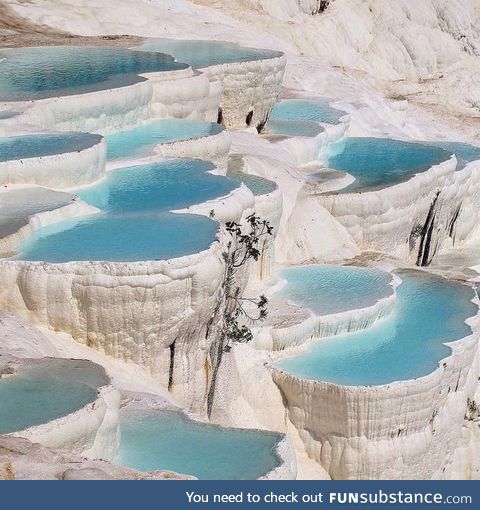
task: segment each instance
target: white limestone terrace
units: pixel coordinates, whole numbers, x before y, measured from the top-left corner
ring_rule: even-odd
[[[176,41],[181,45],[192,45],[206,55],[211,54],[210,44],[220,49],[222,64],[210,66],[198,72],[184,64],[173,62],[171,57],[158,51],[158,42],[152,41],[141,47],[141,51],[95,47],[44,47],[1,50],[4,77],[0,85],[0,102],[7,108],[22,112],[21,121],[45,128],[68,130],[83,130],[106,133],[119,128],[122,114],[124,124],[134,125],[150,116],[160,118],[164,117],[193,118],[223,122],[229,127],[256,126],[261,130],[280,92],[286,61],[281,52],[233,47],[227,43]],[[42,68],[51,68],[55,61],[63,62],[54,78],[41,75],[42,71],[29,64],[39,59],[44,60]],[[13,66],[22,69],[22,73],[11,84],[7,79]],[[233,52],[237,57],[228,59],[228,52]],[[155,51],[146,51],[150,44]],[[25,100],[35,100],[33,105]],[[198,62],[193,58],[192,65]]]
[[[34,235],[35,231],[44,226],[56,223],[69,218],[79,217],[98,212],[98,210],[82,201],[72,194],[50,190],[46,188],[25,186],[13,189],[0,191],[0,257],[13,257],[17,252],[18,246]]]
[[[246,146],[247,135],[235,135],[232,151],[249,153],[255,160],[251,170],[265,176],[278,178],[278,171],[267,169],[274,162],[291,167],[287,172],[302,180],[303,184],[293,185],[287,174],[281,177],[287,180],[282,188],[286,204],[293,204],[284,213],[279,238],[286,256],[279,257],[279,262],[290,263],[321,261],[334,261],[354,256],[362,250],[372,250],[411,260],[421,265],[428,265],[441,250],[454,244],[459,246],[471,237],[478,220],[478,195],[475,191],[478,181],[478,148],[472,145],[443,142],[435,142],[433,148],[412,141],[383,138],[347,138],[342,124],[330,127],[330,140],[323,132],[315,136],[298,135],[278,138],[265,137],[271,144],[250,141],[251,147]],[[313,235],[305,235],[305,241],[296,238],[308,224],[305,216],[314,201],[319,216],[327,216],[332,228],[328,243],[314,245]],[[344,248],[331,254],[327,251],[331,245]],[[282,231],[288,220],[291,224],[282,240]],[[385,161],[385,150],[392,161]],[[284,123],[292,122],[296,131],[300,131],[293,120]],[[302,242],[303,250],[298,250],[298,242]],[[308,200],[310,205],[304,206],[301,201]],[[457,163],[457,153],[462,163]],[[363,161],[357,154],[364,155]],[[299,222],[294,228],[293,221]]]
[[[306,265],[286,268],[279,272],[280,281],[267,292],[270,298],[269,317],[256,330],[254,344],[255,348],[277,351],[287,350],[310,341],[369,328],[379,320],[391,314],[396,300],[395,289],[401,281],[389,273],[375,269],[350,266]]]
[[[197,40],[152,39],[142,44],[139,49],[150,51],[159,51],[173,55],[177,61],[187,63],[200,70],[214,83],[219,81],[221,88],[221,96],[219,108],[218,119],[230,128],[239,128],[247,126],[254,126],[261,132],[281,90],[285,69],[286,59],[282,52],[270,50],[245,47],[222,41]]]
[[[13,66],[22,70],[22,74],[12,84],[7,80],[11,74],[4,70],[0,88],[3,92],[2,108],[21,112],[15,121],[47,129],[106,133],[137,124],[154,116],[189,118],[204,120],[217,120],[218,91],[211,87],[208,78],[185,65],[173,62],[173,58],[157,52],[151,53],[103,47],[72,47],[58,46],[0,50],[3,59],[0,63],[3,67]],[[45,60],[42,67],[28,65],[40,58]],[[59,67],[53,75],[47,72],[52,67]]]
[[[284,148],[295,156],[295,162],[308,177],[313,179],[320,178],[317,174],[321,174],[321,165],[327,157],[329,146],[342,140],[349,128],[350,122],[350,116],[345,112],[334,106],[335,100],[328,98],[302,94],[290,91],[286,91],[281,95],[286,97],[279,101],[273,109],[266,127],[266,132],[271,134],[268,138],[278,146]]]
[[[166,387],[174,380],[173,392],[187,408],[199,409],[204,398],[199,395],[206,386],[208,377],[204,366],[208,359],[208,344],[205,340],[205,331],[213,310],[223,271],[222,256],[226,238],[221,228],[215,241],[218,224],[205,217],[205,222],[212,225],[212,240],[207,239],[206,247],[194,253],[162,260],[147,261],[139,254],[131,262],[107,262],[102,255],[96,262],[88,251],[89,243],[85,234],[70,239],[88,250],[83,260],[75,261],[80,255],[79,248],[75,248],[72,259],[56,259],[56,262],[2,261],[0,270],[6,278],[1,300],[3,308],[19,314],[37,324],[70,334],[74,339],[113,357],[138,363]],[[229,186],[235,188],[228,196],[213,199],[200,206],[191,206],[187,212],[209,215],[214,210],[215,218],[222,221],[239,220],[244,213],[253,210],[254,196],[246,187],[228,181]],[[114,208],[148,207],[148,201],[140,195],[134,200],[122,199]],[[172,343],[179,359],[188,359],[192,372],[186,373],[180,364],[171,364]],[[171,215],[172,227],[176,230],[170,237],[182,232],[181,215]],[[133,235],[148,236],[142,229],[132,224]],[[115,226],[114,216],[106,224],[109,237]],[[128,219],[120,217],[121,232],[126,232]],[[135,179],[141,175],[141,166],[128,173]],[[120,246],[134,251],[136,243],[122,242]],[[52,246],[54,257],[58,256],[60,243],[55,242]],[[86,219],[85,227],[88,231],[90,218],[95,222],[99,214],[94,214]],[[53,287],[61,298],[57,301],[50,298]],[[107,173],[115,181],[117,172],[122,173],[125,168]],[[62,223],[50,227],[62,235]],[[157,244],[173,241],[152,236]],[[146,167],[147,176],[156,169],[154,165]],[[176,179],[178,172],[172,167],[170,177]],[[128,195],[130,186],[127,178],[124,191]],[[211,175],[212,182],[226,178]],[[71,249],[71,241],[62,243],[66,249]],[[204,169],[211,170],[214,166],[203,163]],[[92,196],[102,201],[93,188]],[[196,227],[195,234],[186,238],[198,236],[200,229]],[[145,215],[145,221],[152,221],[152,215]],[[150,193],[148,185],[144,192]]]
[[[285,359],[272,367],[272,375],[287,403],[291,420],[299,431],[308,452],[327,469],[332,478],[378,479],[401,478],[410,479],[449,478],[454,467],[455,449],[462,445],[462,430],[467,399],[474,399],[479,372],[478,339],[478,297],[465,286],[423,273],[400,272],[401,286],[400,308],[395,314],[414,314],[423,310],[412,326],[408,317],[397,319],[396,315],[363,332],[322,340],[307,351],[297,352],[297,358]],[[437,335],[437,342],[449,340],[448,344],[439,344],[440,349],[425,345],[426,350],[421,356],[417,344],[414,363],[404,350],[405,364],[393,353],[399,363],[393,373],[386,357],[389,350],[404,349],[398,337],[383,350],[374,346],[376,338],[389,342],[390,332],[383,336],[391,321],[397,321],[399,331],[414,327],[420,341],[428,328],[443,328],[445,315],[450,315],[457,325]],[[337,362],[348,356],[360,356],[356,365],[345,365],[342,375]],[[433,285],[431,295],[412,297],[418,285]],[[420,322],[434,313],[444,314],[436,327],[434,317],[427,321],[427,326],[419,327]],[[408,380],[398,376],[402,370],[413,375]],[[425,356],[431,348],[434,355],[427,363]],[[315,357],[315,351],[324,354],[322,363]],[[378,364],[367,369],[367,364],[375,362],[376,355]],[[401,305],[401,299],[409,300],[408,306]],[[359,381],[349,385],[347,381]]]
[[[16,136],[7,136],[0,138],[0,185],[27,184],[42,186],[59,190],[66,189],[92,183],[101,178],[105,170],[106,152],[106,146],[101,136],[87,133],[24,133]]]
[[[54,448],[67,448],[74,452],[93,458],[110,458],[117,453],[119,439],[118,430],[118,414],[120,394],[112,385],[103,368],[89,361],[48,358],[35,359],[6,357],[2,355],[0,359],[1,369],[0,380],[1,408],[0,433],[13,435]]]
[[[323,133],[318,134],[318,121],[322,119],[348,127],[349,117],[344,117],[323,99],[288,93],[295,98],[282,101],[273,111],[271,123],[273,131],[284,135],[269,138],[294,156],[295,163],[313,185],[304,187],[305,193],[313,195],[320,205],[340,223],[360,250],[373,250],[415,260],[420,265],[428,265],[444,245],[453,242],[460,243],[469,237],[478,217],[474,191],[477,175],[472,170],[478,157],[478,148],[468,144],[436,142],[429,148],[411,142],[384,138],[369,138],[363,133],[363,138],[342,138],[345,130],[336,139],[317,142]],[[452,156],[452,162],[441,163],[451,157],[453,151],[461,160],[460,165]],[[440,188],[448,199],[434,195]],[[412,202],[409,197],[419,189],[417,199]],[[432,174],[433,179],[418,173],[422,171]],[[442,153],[443,148],[452,151]]]
[[[292,446],[284,434],[259,430],[230,428],[212,426],[196,415],[187,415],[158,392],[161,387],[148,386],[148,377],[135,375],[130,366],[114,368],[116,364],[97,354],[95,359],[105,363],[115,375],[115,386],[125,387],[118,377],[120,373],[124,379],[127,370],[128,387],[133,388],[132,382],[138,379],[141,383],[136,392],[124,391],[119,420],[118,405],[110,410],[108,424],[102,426],[95,439],[96,449],[84,451],[85,436],[94,432],[83,409],[42,425],[0,436],[0,466],[7,468],[15,479],[179,479],[192,478],[188,475],[178,475],[170,467],[177,467],[176,471],[193,473],[202,478],[232,478],[293,479],[296,474],[296,461]],[[51,341],[17,318],[2,313],[0,317],[2,341],[1,352],[3,380],[0,387],[3,398],[0,406],[4,412],[0,425],[2,433],[19,427],[22,422],[52,418],[63,405],[78,404],[80,398],[94,398],[95,389],[105,378],[105,371],[93,362],[42,357],[48,355],[65,356],[58,338],[52,339],[58,351],[52,348]],[[11,391],[28,391],[29,398],[13,410],[8,408],[16,400]],[[110,440],[110,449],[99,450],[100,439],[106,445]],[[92,459],[79,462],[78,451]],[[218,446],[218,440],[225,443],[223,448],[212,448],[211,442]],[[74,348],[75,352],[88,354],[89,349]],[[138,392],[139,388],[157,391],[153,393]],[[40,442],[43,446],[31,444],[26,438]],[[6,353],[16,352],[21,358],[14,358]],[[66,369],[70,375],[67,383],[63,373]],[[175,434],[181,434],[181,443],[176,439]],[[141,430],[141,444],[136,443]],[[94,408],[101,404],[97,397]],[[118,425],[122,436],[119,442]],[[137,471],[125,466],[138,467]],[[117,435],[109,434],[116,429]],[[172,428],[172,419],[176,425]],[[105,460],[93,460],[100,457]],[[67,342],[68,347],[75,347]]]
[[[209,123],[201,121],[181,119],[160,119],[143,123],[134,128],[115,132],[106,137],[108,163],[107,168],[111,169],[121,166],[127,166],[134,163],[154,161],[163,158],[190,158],[213,162],[218,172],[224,174],[231,145],[230,133],[218,123]]]
[[[478,195],[475,191],[479,182],[478,168],[479,162],[474,161],[458,166],[456,155],[442,163],[436,164],[424,172],[415,174],[407,181],[378,189],[363,189],[355,190],[355,182],[343,190],[319,196],[319,201],[346,229],[361,250],[374,250],[380,252],[393,254],[399,258],[412,260],[419,265],[429,265],[436,255],[443,247],[461,243],[468,239],[478,221]],[[367,145],[369,139],[364,139]]]

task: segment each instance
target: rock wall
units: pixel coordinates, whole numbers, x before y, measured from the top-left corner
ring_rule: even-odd
[[[261,129],[266,122],[270,112],[276,102],[281,90],[285,72],[286,58],[279,51],[278,56],[269,59],[225,64],[212,66],[201,69],[213,82],[220,82],[222,86],[222,93],[220,101],[220,106],[224,125],[228,128],[241,128],[249,126]]]

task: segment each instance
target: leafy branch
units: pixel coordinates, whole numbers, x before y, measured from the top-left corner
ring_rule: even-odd
[[[230,351],[233,343],[246,343],[252,340],[253,336],[251,330],[247,324],[253,324],[266,318],[268,301],[264,294],[257,298],[243,296],[243,288],[239,283],[242,279],[240,274],[251,260],[258,261],[265,249],[267,239],[273,235],[273,228],[267,220],[263,220],[254,213],[245,218],[245,225],[235,222],[226,222],[225,227],[231,238],[227,244],[226,250],[221,254],[225,265],[224,276],[215,310],[211,320],[211,327],[220,318],[220,330],[210,352],[213,367],[211,380],[207,397],[207,412],[210,417],[218,372],[224,353]],[[207,337],[210,332],[210,326],[207,331]]]

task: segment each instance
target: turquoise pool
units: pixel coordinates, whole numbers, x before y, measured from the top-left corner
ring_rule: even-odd
[[[275,105],[271,113],[269,122],[276,121],[280,121],[284,126],[288,126],[287,122],[296,122],[299,130],[302,124],[306,130],[314,128],[316,123],[339,124],[341,118],[347,114],[343,111],[339,110],[330,106],[328,100],[289,99],[281,101]],[[289,129],[295,129],[293,125]],[[311,136],[308,133],[303,136]],[[288,135],[290,133],[283,133]]]
[[[91,362],[80,360],[45,359],[28,361],[25,366],[21,366],[15,375],[0,379],[0,434],[6,434],[49,422],[78,410],[96,400],[98,388],[106,384],[105,373],[101,367]]]
[[[241,429],[228,429],[192,421],[180,412],[160,410],[123,410],[121,414],[121,440],[119,453],[116,463],[142,471],[159,470],[170,470],[192,475],[202,480],[242,480],[257,479],[277,467],[281,463],[275,449],[282,438],[281,434]]]
[[[452,351],[443,343],[461,339],[471,334],[471,330],[464,320],[477,314],[478,308],[471,300],[474,296],[473,290],[467,286],[452,282],[437,276],[415,271],[398,272],[403,283],[397,288],[398,297],[393,313],[369,329],[320,340],[311,345],[309,350],[296,357],[286,359],[278,363],[278,367],[300,378],[326,381],[344,385],[380,385],[396,381],[416,378],[427,375],[436,369],[440,360],[448,356]]]
[[[81,189],[77,194],[85,201],[101,209],[102,213],[61,222],[41,228],[19,247],[20,260],[44,261],[58,263],[76,260],[104,260],[122,262],[165,259],[187,255],[207,249],[216,237],[219,224],[207,217],[188,214],[172,214],[171,210],[183,208],[228,194],[240,184],[235,180],[207,173],[214,168],[212,164],[198,160],[170,160],[156,163],[119,169],[107,173],[107,177],[96,185]]]
[[[42,261],[53,263],[62,263],[72,261],[102,260],[116,262],[133,262],[145,260],[160,260],[183,256],[207,249],[214,240],[218,229],[217,223],[204,216],[163,213],[156,215],[95,215],[76,220],[69,220],[39,229],[32,237],[20,246],[21,260]]]
[[[382,298],[392,294],[393,290],[391,286],[392,276],[388,273],[371,268],[354,267],[350,266],[316,265],[310,265],[290,268],[282,271],[281,275],[286,281],[286,285],[276,294],[298,305],[309,309],[317,315],[326,315],[371,306]]]
[[[456,155],[458,160],[458,164],[457,169],[460,170],[465,167],[468,163],[476,160],[480,160],[480,147],[465,143],[457,142],[448,142],[444,141],[432,142],[423,142],[426,144],[442,148]]]
[[[108,159],[115,159],[144,156],[151,154],[155,145],[168,142],[177,141],[214,135],[219,133],[224,129],[218,124],[192,120],[166,119],[162,119],[128,130],[114,133],[106,137],[107,145],[107,153]]]
[[[173,61],[172,57],[156,52],[132,51],[127,49],[107,47],[46,46],[42,47],[28,47],[0,50],[0,101],[20,101],[75,94],[124,86],[144,80],[136,75],[140,73],[170,71],[188,67]]]
[[[416,174],[427,170],[431,167],[449,159],[452,154],[442,148],[430,146],[420,143],[415,143],[383,138],[358,138],[352,137],[330,147],[330,154],[326,164],[330,168],[347,172],[357,179],[349,186],[341,190],[341,192],[349,192],[363,190],[371,188],[381,188],[407,181]]]
[[[200,160],[177,159],[179,160],[168,160],[154,163],[123,168],[107,172],[106,178],[97,184],[80,189],[77,193],[81,199],[109,213],[156,212],[163,212],[183,208],[209,200],[226,195],[239,186],[238,182],[226,177],[208,173],[215,168],[213,164]]]
[[[63,133],[61,134],[45,134],[25,135],[0,138],[0,161],[6,161],[48,156],[54,155],[60,153],[73,152],[80,151],[98,144],[103,138],[99,135],[84,133]]]
[[[196,68],[201,68],[221,64],[260,60],[270,58],[278,57],[283,54],[277,51],[262,49],[244,47],[231,43],[219,41],[195,40],[183,40],[165,39],[164,38],[147,40],[139,49],[143,51],[155,52],[157,51],[172,55],[178,62],[182,62],[190,65]]]

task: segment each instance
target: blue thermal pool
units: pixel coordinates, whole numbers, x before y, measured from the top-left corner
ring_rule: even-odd
[[[238,182],[227,177],[208,173],[215,168],[213,164],[200,160],[177,159],[118,169],[108,172],[106,178],[97,184],[80,189],[77,193],[81,199],[107,212],[114,213],[151,212],[163,212],[183,208],[209,200],[226,195],[239,186]]]
[[[63,153],[80,151],[100,143],[102,137],[99,135],[84,133],[63,133],[61,134],[45,134],[25,135],[0,138],[0,161],[6,161],[48,156]]]
[[[441,141],[433,142],[429,141],[423,143],[442,148],[456,155],[458,161],[457,170],[460,170],[465,167],[468,163],[476,160],[480,160],[480,147],[465,143],[459,142],[451,142]]]
[[[300,378],[314,380],[321,380],[343,385],[378,385],[425,376],[436,369],[439,361],[448,356],[452,352],[444,343],[461,339],[471,334],[471,330],[464,320],[477,314],[478,308],[471,300],[474,296],[473,290],[467,286],[425,273],[413,271],[403,271],[398,273],[403,282],[397,289],[398,297],[392,314],[376,323],[369,329],[320,340],[311,345],[309,350],[297,357],[286,359],[278,363],[278,367]]]
[[[257,479],[280,465],[280,459],[276,452],[276,447],[282,438],[281,434],[243,429],[229,429],[193,421],[180,412],[160,410],[122,410],[121,415],[121,439],[119,455],[116,460],[118,464],[142,471],[159,470],[169,470],[191,475],[204,480],[214,480]]]
[[[206,217],[187,214],[174,214],[169,211],[183,208],[226,195],[238,186],[238,182],[225,177],[207,173],[214,168],[212,164],[198,160],[171,160],[151,164],[119,169],[107,173],[107,177],[98,184],[79,190],[78,195],[85,201],[101,209],[102,213],[69,220],[41,228],[19,247],[20,260],[39,260],[58,263],[76,260],[102,260],[130,262],[134,261],[166,259],[191,254],[207,249],[215,239],[218,227],[216,222]]]
[[[75,220],[68,220],[39,229],[32,237],[20,246],[21,260],[42,261],[53,263],[87,260],[102,260],[116,262],[130,262],[150,260],[163,260],[182,256],[206,250],[215,239],[219,224],[205,217],[194,215],[179,215],[168,213],[155,215],[122,215],[118,216],[96,215]]]
[[[343,171],[352,175],[356,179],[352,184],[341,190],[341,192],[348,192],[362,190],[370,188],[381,188],[407,181],[416,174],[427,170],[431,167],[447,160],[451,157],[451,153],[439,147],[428,146],[421,143],[415,143],[383,138],[359,138],[351,137],[329,148],[330,155],[326,164],[330,168]]]
[[[175,62],[171,56],[155,52],[132,51],[127,49],[99,47],[51,46],[29,47],[0,50],[0,101],[18,101],[40,99],[57,96],[69,95],[124,86],[143,80],[136,75],[140,73],[169,71],[186,68],[186,65]]]
[[[327,100],[314,100],[293,99],[282,101],[276,104],[271,113],[267,127],[269,131],[275,134],[282,134],[288,136],[317,136],[323,129],[318,123],[339,124],[340,120],[346,113],[330,106]]]
[[[389,296],[394,292],[391,284],[392,278],[391,274],[376,269],[359,267],[324,265],[309,265],[290,268],[282,271],[281,275],[286,281],[286,285],[276,294],[298,305],[309,309],[317,315],[325,315],[372,306],[382,298]]]
[[[231,43],[220,41],[192,40],[183,40],[165,39],[161,38],[148,40],[139,48],[143,51],[156,52],[162,52],[173,56],[178,62],[182,62],[196,68],[202,68],[214,65],[260,60],[282,56],[282,53],[278,51],[244,47]]]
[[[25,429],[36,425],[43,424],[74,412],[96,400],[98,389],[108,383],[103,369],[94,363],[82,360],[45,359],[26,361],[14,375],[0,379],[0,434],[5,434]]]
[[[145,156],[152,153],[155,145],[168,142],[177,141],[214,135],[219,133],[224,129],[218,124],[192,120],[165,119],[159,120],[128,130],[114,133],[106,137],[107,145],[107,153],[108,159],[115,159],[126,158],[136,156]]]
[[[259,196],[264,195],[271,193],[277,189],[276,183],[267,179],[255,175],[247,174],[240,171],[236,171],[228,170],[227,176],[231,178],[244,183],[250,190],[255,196]]]

